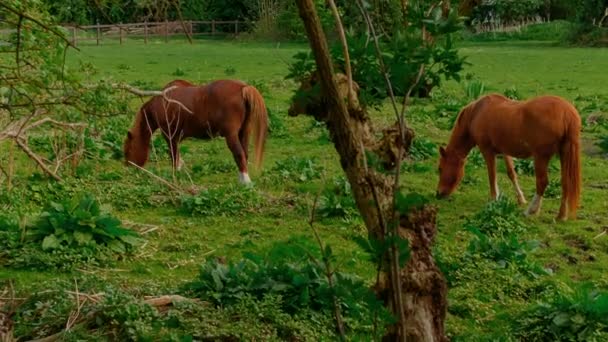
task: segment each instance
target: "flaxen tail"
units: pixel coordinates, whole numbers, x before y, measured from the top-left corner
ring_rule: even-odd
[[[255,147],[255,165],[258,169],[261,168],[263,161],[263,157],[268,128],[268,116],[266,107],[262,96],[255,87],[248,85],[242,89],[242,94],[244,99],[248,105],[249,112],[248,113],[249,118],[247,119],[249,128],[253,130],[253,135]]]
[[[560,154],[561,164],[562,190],[562,195],[567,200],[569,218],[573,219],[576,218],[576,214],[579,203],[581,188],[581,172],[580,149],[580,138],[581,122],[578,113],[574,111],[575,116],[570,119],[567,135],[562,145]]]

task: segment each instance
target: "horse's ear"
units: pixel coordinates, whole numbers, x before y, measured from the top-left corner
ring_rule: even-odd
[[[445,157],[446,153],[446,151],[444,147],[442,146],[439,147],[439,152],[441,156],[441,157]]]
[[[127,133],[127,138],[130,140],[134,139],[133,138],[133,136],[131,132],[129,130]]]

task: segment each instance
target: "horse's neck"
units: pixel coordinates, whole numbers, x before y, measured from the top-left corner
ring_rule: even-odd
[[[144,140],[148,140],[149,141],[152,135],[157,128],[156,120],[154,119],[153,114],[150,107],[146,103],[139,112],[134,124],[134,129],[137,130],[138,135]]]
[[[472,114],[470,110],[465,110],[460,114],[456,124],[452,132],[447,148],[455,153],[464,159],[475,145],[475,144],[469,131],[469,126],[471,119],[471,114]]]

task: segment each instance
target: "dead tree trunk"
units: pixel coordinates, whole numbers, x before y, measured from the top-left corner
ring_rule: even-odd
[[[393,186],[394,178],[383,172],[379,172],[367,162],[366,153],[374,153],[386,168],[394,167],[398,154],[408,149],[414,133],[407,129],[405,136],[405,141],[401,141],[397,124],[384,130],[381,138],[377,139],[373,133],[372,123],[365,111],[360,108],[348,107],[341,96],[334,78],[334,72],[325,36],[312,0],[296,0],[303,21],[315,59],[323,97],[328,109],[328,117],[326,121],[336,150],[340,157],[340,163],[351,185],[358,208],[365,223],[370,237],[382,241],[395,216],[393,201]],[[391,329],[385,339],[392,341],[404,340],[413,341],[445,341],[444,326],[447,287],[445,280],[435,263],[431,253],[431,246],[436,233],[435,212],[433,208],[428,207],[400,216],[397,230],[400,237],[408,239],[410,247],[410,259],[404,267],[398,271],[401,288],[394,288],[395,280],[390,278],[390,272],[384,273],[377,289],[378,294],[397,317],[399,311],[406,313],[400,329],[398,324]],[[401,303],[395,303],[394,298],[401,298]],[[393,296],[397,290],[401,293],[399,297]]]

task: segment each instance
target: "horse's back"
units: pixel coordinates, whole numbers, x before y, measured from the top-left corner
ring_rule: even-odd
[[[476,105],[475,114],[470,127],[471,133],[477,144],[511,156],[523,158],[538,154],[552,154],[557,152],[561,142],[571,129],[580,129],[580,118],[575,108],[567,101],[559,97],[550,95],[537,97],[526,101],[517,101],[499,96],[490,96],[480,99]]]

